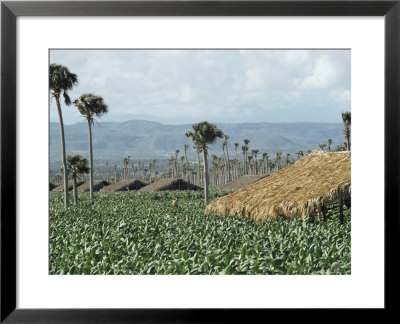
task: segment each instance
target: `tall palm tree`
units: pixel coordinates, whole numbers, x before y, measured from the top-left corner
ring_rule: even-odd
[[[109,170],[108,159],[106,162],[106,181],[109,182]]]
[[[178,148],[176,151],[175,149],[175,154],[174,163],[175,167],[176,175],[178,178],[179,168],[178,159],[178,155],[180,151]]]
[[[197,154],[198,160],[198,164],[197,177],[198,185],[201,185],[201,179],[200,175],[201,171],[201,167],[200,163],[201,165],[200,158],[201,148],[197,146],[192,147],[194,148]]]
[[[277,171],[279,171],[281,167],[281,158],[282,152],[276,152],[275,164],[276,164]]]
[[[93,161],[92,138],[92,130],[91,128],[95,120],[94,116],[99,117],[108,112],[108,107],[104,102],[102,97],[89,93],[86,94],[82,94],[79,98],[74,101],[74,104],[79,111],[87,120],[88,124],[89,146],[90,174],[89,172],[90,190],[90,199],[93,199]]]
[[[49,71],[49,89],[52,97],[54,97],[56,102],[60,125],[61,140],[62,150],[62,162],[64,182],[64,204],[67,208],[69,203],[68,196],[68,171],[66,159],[65,140],[63,120],[60,101],[60,97],[63,96],[65,105],[67,106],[71,105],[71,100],[69,96],[67,91],[72,89],[74,85],[78,84],[78,79],[76,74],[70,72],[68,68],[64,66],[56,64],[50,64]]]
[[[236,154],[236,159],[239,160],[238,157],[238,149],[239,143],[234,143],[235,150]]]
[[[236,154],[236,173],[235,177],[236,179],[239,175],[238,174],[238,168],[239,166],[239,170],[240,172],[240,167],[238,155],[238,151],[239,143],[235,142],[237,143],[234,143],[235,150]]]
[[[350,134],[351,116],[351,112],[343,112],[342,114],[342,118],[344,125],[344,133],[346,146],[346,150],[349,151],[350,151]]]
[[[89,169],[87,165],[87,159],[78,154],[74,155],[69,155],[67,158],[67,166],[72,178],[73,182],[73,193],[74,203],[76,207],[78,204],[77,183],[77,178],[78,178],[82,175],[89,172]]]
[[[255,174],[258,174],[257,161],[257,156],[259,151],[258,149],[254,149],[253,151],[252,149],[252,155],[254,155],[255,167]]]
[[[250,141],[251,140],[247,139],[242,140],[244,141],[244,148],[243,150],[245,155],[244,162],[244,173],[247,174],[247,159],[248,161],[247,157],[248,145],[250,142]]]
[[[287,153],[286,155],[285,162],[285,166],[288,166],[290,163],[290,153]]]
[[[184,148],[185,162],[185,176],[187,181],[189,179],[188,170],[189,165],[187,155],[187,150],[189,146],[188,144],[184,144]]]
[[[207,122],[208,121],[204,121],[196,124],[192,125],[193,131],[188,131],[185,135],[190,138],[191,138],[195,145],[195,146],[199,148],[203,154],[204,166],[204,176],[205,180],[204,182],[205,204],[209,203],[208,202],[208,182],[209,184],[207,164],[208,144],[213,144],[217,138],[222,138],[223,132],[217,128],[215,124]]]
[[[227,157],[228,174],[228,181],[231,181],[230,168],[230,162],[228,148],[228,141],[229,137],[228,135],[224,135],[224,142],[227,144],[225,145]]]
[[[331,149],[332,139],[328,139],[328,152],[331,152]]]

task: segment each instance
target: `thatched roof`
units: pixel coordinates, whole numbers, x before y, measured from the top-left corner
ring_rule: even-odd
[[[178,178],[172,178],[168,179],[163,179],[159,180],[140,189],[139,191],[144,192],[153,192],[157,191],[174,190],[201,190],[202,188]]]
[[[250,218],[257,220],[276,219],[280,217],[290,218],[299,217],[303,218],[307,215],[311,215],[317,212],[322,206],[330,204],[338,200],[340,196],[344,199],[350,199],[351,193],[351,152],[330,152],[314,151],[293,164],[288,166],[253,184],[238,190],[226,196],[213,200],[206,208],[205,213],[217,213],[223,215],[237,215],[241,218]]]
[[[93,191],[98,191],[104,187],[109,185],[110,183],[106,181],[102,180],[94,180],[93,183]],[[82,184],[76,189],[80,192],[89,192],[90,190],[90,182],[86,182]]]
[[[113,183],[100,189],[101,192],[108,191],[114,192],[121,191],[133,190],[137,190],[145,186],[146,185],[142,182],[138,180],[122,180],[115,183]]]
[[[63,192],[64,190],[64,184],[61,184],[61,185],[57,187],[52,190],[54,192]],[[68,189],[70,192],[73,188],[73,182],[74,181],[70,180],[68,182]],[[80,186],[83,182],[78,180],[77,181],[77,186]]]
[[[268,176],[267,174],[262,174],[264,175],[244,175],[237,179],[227,183],[228,184],[223,185],[221,189],[226,190],[237,190],[254,183]]]
[[[51,191],[58,186],[54,185],[56,184],[51,183],[49,183],[49,190]]]

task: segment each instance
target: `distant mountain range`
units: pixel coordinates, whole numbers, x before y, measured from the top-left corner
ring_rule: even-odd
[[[105,122],[95,123],[93,127],[93,152],[96,160],[121,160],[125,157],[130,156],[132,160],[147,159],[167,159],[174,154],[176,149],[180,149],[180,154],[184,153],[184,144],[189,144],[188,155],[190,159],[197,158],[191,140],[185,136],[186,132],[192,129],[191,124],[179,125],[168,125],[146,120],[131,120],[123,122]],[[231,159],[235,157],[234,143],[239,142],[238,153],[240,158],[244,138],[250,139],[249,154],[253,148],[259,150],[259,157],[266,151],[271,157],[278,151],[293,154],[300,149],[306,152],[310,149],[319,149],[319,144],[327,142],[330,137],[333,141],[332,149],[338,144],[343,145],[344,141],[343,130],[343,124],[337,123],[217,123],[217,125],[225,134],[229,135],[228,148]],[[76,153],[88,156],[88,131],[86,123],[79,123],[72,125],[65,125],[65,131],[67,154]],[[50,161],[57,161],[61,160],[60,132],[58,123],[50,123]],[[220,139],[211,147],[210,154],[222,154],[222,140]]]

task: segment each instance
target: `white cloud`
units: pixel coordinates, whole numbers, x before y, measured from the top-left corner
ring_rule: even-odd
[[[157,116],[179,117],[183,115],[200,119],[214,118],[242,121],[241,117],[248,112],[254,115],[254,122],[269,119],[268,110],[293,109],[299,114],[304,108],[321,106],[330,107],[329,103],[346,102],[350,96],[350,56],[348,51],[304,50],[134,50],[85,50],[53,50],[51,54],[51,61],[68,66],[72,72],[77,73],[80,83],[69,93],[73,99],[85,92],[92,92],[102,96],[109,107],[109,114],[131,114],[144,112]],[[75,118],[71,109],[65,109],[65,118],[70,120]],[[57,117],[52,108],[51,116]],[[255,110],[248,107],[260,107]]]
[[[351,98],[351,94],[350,90],[346,89],[335,89],[331,91],[330,91],[329,95],[331,99],[335,101],[336,102],[341,103],[350,104]]]
[[[181,88],[181,92],[179,100],[182,103],[187,103],[191,102],[192,98],[193,98],[193,94],[192,90],[190,86],[185,86]]]
[[[323,55],[316,60],[315,65],[311,74],[303,78],[295,79],[294,83],[298,88],[305,89],[320,89],[325,88],[331,85],[336,82],[339,76],[338,68],[336,66],[329,56]]]

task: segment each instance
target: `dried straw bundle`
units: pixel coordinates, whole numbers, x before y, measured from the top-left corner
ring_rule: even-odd
[[[213,200],[206,208],[205,213],[217,213],[223,215],[237,215],[241,218],[250,218],[256,220],[276,219],[282,217],[289,219],[296,217],[303,218],[307,215],[312,215],[320,211],[324,207],[338,200],[349,201],[351,196],[351,152],[332,152],[314,151],[295,163],[253,184],[238,190],[226,196]]]

